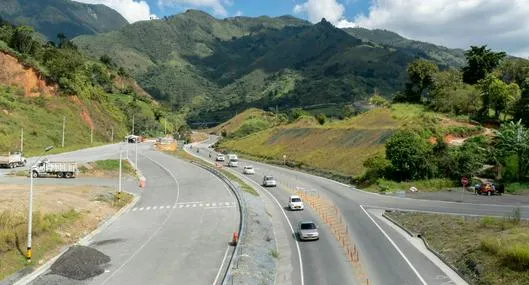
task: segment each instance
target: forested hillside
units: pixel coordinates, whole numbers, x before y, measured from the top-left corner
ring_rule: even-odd
[[[18,150],[20,146],[19,139],[23,128],[25,141],[25,151],[32,155],[50,144],[61,150],[62,122],[66,117],[66,129],[65,148],[70,149],[100,143],[121,140],[132,128],[132,117],[135,117],[135,134],[158,135],[163,134],[166,119],[169,133],[177,130],[184,122],[182,117],[166,109],[155,101],[109,59],[104,57],[99,60],[91,60],[78,51],[77,47],[66,39],[62,38],[57,46],[49,43],[44,46],[34,39],[31,28],[24,26],[15,27],[6,22],[0,22],[0,151],[4,152]]]
[[[335,27],[324,19],[316,25],[290,16],[273,18],[265,17],[254,18],[238,17],[219,20],[201,11],[190,10],[184,13],[160,20],[136,23],[106,34],[78,37],[73,41],[83,50],[95,57],[108,54],[118,65],[122,66],[136,78],[142,86],[156,98],[177,108],[189,108],[191,121],[205,121],[220,122],[249,107],[289,109],[293,107],[326,104],[341,104],[359,101],[377,93],[390,98],[397,90],[404,88],[407,64],[418,57],[430,59],[444,67],[452,66],[459,67],[463,61],[461,52],[426,44],[417,44],[401,38],[396,44],[358,37]]]

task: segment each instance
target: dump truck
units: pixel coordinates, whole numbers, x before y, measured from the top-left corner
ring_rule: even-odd
[[[59,178],[74,178],[79,172],[78,168],[77,163],[73,162],[50,162],[47,158],[37,162],[31,169],[31,174],[34,178],[46,176],[50,175],[55,176]]]
[[[26,165],[26,160],[22,153],[20,152],[12,152],[14,153],[9,153],[6,155],[0,156],[0,166],[5,168],[9,168],[22,167]]]

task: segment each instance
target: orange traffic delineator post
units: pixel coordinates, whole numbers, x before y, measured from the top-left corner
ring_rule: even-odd
[[[144,188],[146,184],[146,180],[145,177],[141,177],[139,181],[139,186],[140,188]]]
[[[237,245],[239,236],[238,237],[238,232],[234,232],[233,234],[232,241],[232,245],[235,246]]]

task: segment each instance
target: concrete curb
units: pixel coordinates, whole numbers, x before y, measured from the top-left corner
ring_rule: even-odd
[[[419,233],[415,234],[410,231],[407,229],[400,223],[387,215],[385,214],[389,211],[383,211],[385,212],[381,215],[385,218],[409,234],[410,236],[415,237],[421,239],[427,249],[440,259],[443,262],[458,275],[462,279],[468,283],[468,284],[472,284],[471,280],[468,279],[465,275],[461,273],[459,269],[458,269],[447,261],[445,257],[443,256],[433,248],[432,248],[424,237]]]
[[[37,268],[29,274],[25,276],[13,283],[15,285],[22,285],[30,283],[34,280],[39,276],[48,270],[54,262],[68,250],[71,246],[76,245],[87,245],[89,240],[116,221],[120,216],[131,208],[136,204],[139,199],[139,196],[135,194],[126,192],[134,196],[133,201],[121,209],[115,214],[111,217],[103,222],[99,224],[97,228],[74,244],[66,247],[62,249],[60,253],[49,260],[41,266]]]

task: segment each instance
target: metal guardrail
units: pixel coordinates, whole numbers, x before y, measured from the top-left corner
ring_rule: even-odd
[[[235,194],[237,201],[238,199],[240,217],[239,234],[239,242],[235,245],[235,249],[232,254],[225,273],[223,278],[222,285],[227,285],[230,278],[233,282],[233,268],[236,260],[239,256],[240,248],[240,244],[244,244],[246,228],[247,215],[247,207],[245,199],[243,198],[239,187],[236,185],[227,177],[219,171],[213,168],[192,161],[190,162],[212,173],[221,179],[225,183],[229,186],[230,190]]]

